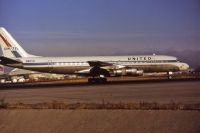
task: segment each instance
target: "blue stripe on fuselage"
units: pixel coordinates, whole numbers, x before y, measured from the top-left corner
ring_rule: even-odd
[[[119,64],[128,63],[128,62],[133,63],[171,63],[176,62],[178,61],[168,60],[164,61],[160,60],[162,61],[106,61],[104,62],[113,63],[113,65],[117,63]],[[86,62],[42,62],[38,63],[22,63],[25,65],[56,65],[54,64],[59,65],[59,63],[70,63],[74,64],[79,63],[88,63]]]

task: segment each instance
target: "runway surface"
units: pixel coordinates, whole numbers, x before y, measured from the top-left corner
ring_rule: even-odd
[[[167,103],[171,102],[190,103],[200,103],[200,81],[177,81],[173,82],[134,82],[113,84],[95,85],[84,84],[82,85],[77,84],[73,85],[46,86],[34,87],[31,86],[30,89],[28,86],[24,88],[16,87],[9,88],[3,87],[5,88],[0,88],[0,99],[4,98],[6,102],[11,103],[20,103],[18,102],[27,103],[36,103],[56,101],[67,103],[87,102],[94,103],[110,102],[115,103],[124,102],[128,103],[133,102],[143,102],[141,101],[150,102]]]

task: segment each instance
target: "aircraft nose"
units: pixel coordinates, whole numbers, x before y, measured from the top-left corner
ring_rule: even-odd
[[[188,70],[189,69],[189,65],[185,63],[183,63],[180,68],[180,70]]]
[[[187,63],[186,65],[186,69],[189,69],[189,65]]]

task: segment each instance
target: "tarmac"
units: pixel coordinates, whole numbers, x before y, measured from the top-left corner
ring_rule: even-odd
[[[33,85],[27,86],[15,86],[9,87],[3,86],[5,87],[0,87],[0,99],[4,99],[7,103],[37,103],[57,101],[67,103],[100,103],[104,102],[117,103],[128,103],[147,102],[170,103],[168,102],[185,103],[200,103],[200,80],[193,81],[189,81],[185,80],[183,81],[147,81],[137,82],[135,81],[114,83],[91,85],[93,84],[81,83],[65,84],[43,85],[42,86],[38,85],[32,86]]]

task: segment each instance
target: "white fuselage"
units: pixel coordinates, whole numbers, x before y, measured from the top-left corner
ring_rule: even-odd
[[[159,55],[149,55],[133,56],[129,55],[131,56],[95,56],[83,57],[85,56],[79,57],[32,57],[22,58],[18,58],[16,59],[22,62],[23,62],[21,66],[18,66],[18,68],[22,68],[24,69],[42,72],[56,73],[63,74],[73,74],[86,69],[90,69],[90,65],[89,65],[88,61],[100,61],[110,63],[117,65],[123,66],[140,70],[142,70],[145,72],[160,72],[179,71],[186,70],[190,67],[185,63],[178,62],[176,57],[171,56]]]

